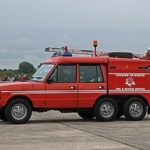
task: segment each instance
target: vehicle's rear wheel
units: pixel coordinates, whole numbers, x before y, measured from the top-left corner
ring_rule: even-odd
[[[6,119],[10,122],[16,124],[22,124],[27,122],[30,118],[32,113],[32,110],[31,105],[24,99],[19,98],[15,99],[12,99],[14,100],[10,101],[6,107],[5,111]]]
[[[116,117],[118,113],[118,106],[116,102],[111,98],[107,97],[104,98],[99,100],[95,106],[94,110],[94,114],[97,120],[104,121],[110,121],[116,118]]]
[[[0,119],[4,121],[7,121],[5,114],[5,111],[4,110],[0,110]]]
[[[92,119],[94,116],[94,114],[92,110],[88,110],[86,111],[78,111],[78,114],[81,118],[86,119]]]
[[[134,97],[129,99],[125,102],[123,109],[124,110],[124,114],[127,120],[132,120],[134,121],[141,120],[145,117],[146,113],[146,103],[140,98],[138,97]]]

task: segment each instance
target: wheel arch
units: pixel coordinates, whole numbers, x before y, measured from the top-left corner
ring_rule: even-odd
[[[111,97],[108,95],[102,95],[98,97],[95,102],[93,106],[93,108],[94,108],[96,104],[97,104],[99,100],[107,97]]]
[[[18,98],[26,100],[31,106],[32,110],[34,108],[33,105],[33,104],[30,98],[26,96],[20,95],[15,95],[17,96],[12,96],[7,102],[5,106],[7,106],[9,102],[10,103],[12,101],[14,100],[12,99],[20,99]]]
[[[140,98],[145,102],[146,106],[149,106],[148,100],[143,96],[139,95],[133,95],[129,98],[131,98],[135,97]]]

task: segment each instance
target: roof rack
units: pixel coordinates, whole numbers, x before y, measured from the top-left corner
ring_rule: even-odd
[[[45,48],[45,52],[54,52],[52,53],[56,55],[54,56],[67,56],[65,55],[64,54],[64,53],[68,53],[67,52],[72,54],[85,55],[94,56],[94,54],[93,50],[84,50],[86,49],[81,50],[75,49],[69,49],[67,48],[69,47],[65,46],[60,48],[52,47]],[[97,56],[103,55],[102,54],[102,52],[97,51]]]
[[[61,56],[72,56],[72,54],[86,55],[93,56],[105,56],[119,58],[124,58],[135,59],[133,58],[141,59],[145,59],[150,60],[150,50],[147,51],[146,55],[136,54],[134,54],[130,52],[107,52],[97,51],[97,47],[98,43],[95,39],[93,42],[93,44],[94,50],[80,49],[82,50],[76,49],[68,49],[68,47],[67,46],[59,47],[61,48],[55,47],[49,47],[45,48],[45,52],[53,52],[53,53],[52,57]]]

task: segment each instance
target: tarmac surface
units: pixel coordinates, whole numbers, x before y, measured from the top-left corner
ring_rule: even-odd
[[[28,123],[21,125],[16,125],[1,121],[0,122],[0,150],[150,150],[150,117],[146,116],[144,120],[140,121],[126,121],[124,117],[120,119],[110,122],[99,122],[94,119],[92,120],[82,120],[76,113],[64,114],[54,111],[50,111],[45,113],[33,113],[32,117]]]

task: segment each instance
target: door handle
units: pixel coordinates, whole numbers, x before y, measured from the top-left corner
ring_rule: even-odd
[[[71,90],[75,90],[77,88],[74,86],[70,86],[70,88]]]
[[[104,89],[104,86],[98,86],[99,91],[100,90]]]

